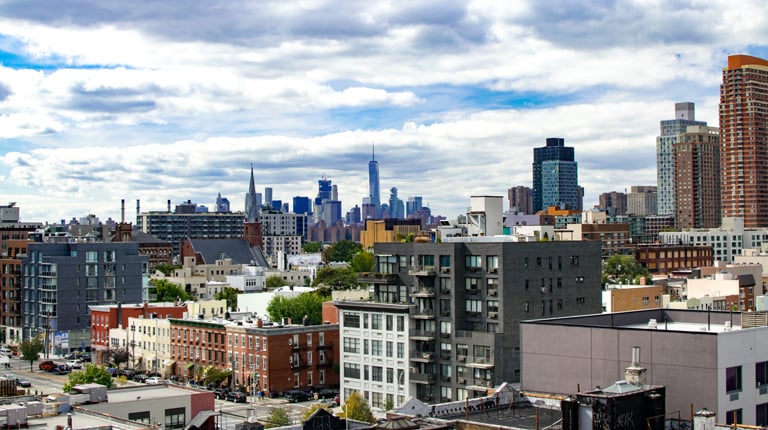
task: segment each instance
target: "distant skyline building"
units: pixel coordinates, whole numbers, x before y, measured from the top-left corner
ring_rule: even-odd
[[[599,197],[599,209],[604,210],[609,210],[613,209],[613,215],[624,215],[627,211],[627,195],[622,192],[612,191],[610,192],[602,193]]]
[[[642,216],[651,215],[655,215],[657,212],[657,186],[631,186],[630,192],[627,196],[627,214]]]
[[[564,146],[564,138],[546,138],[546,146],[534,148],[533,177],[533,191],[532,200],[534,213],[551,206],[558,206],[564,209],[581,209],[580,194],[578,182],[578,167],[575,161],[574,148]]]
[[[675,119],[660,121],[660,135],[656,137],[657,167],[657,215],[672,215],[676,214],[675,205],[675,163],[674,146],[679,140],[679,136],[686,131],[687,127],[692,125],[707,126],[706,122],[695,121],[695,104],[691,102],[675,103]]]
[[[218,193],[216,203],[216,212],[230,212],[230,203],[228,199],[221,196],[221,193]]]
[[[525,214],[533,214],[532,189],[525,186],[515,186],[508,189],[509,209],[515,211]]]
[[[405,219],[405,209],[404,204],[402,200],[398,198],[398,191],[396,187],[392,187],[390,190],[389,207],[389,218],[401,219]]]
[[[309,216],[313,215],[312,209],[311,198],[304,196],[293,196],[293,212],[299,214],[305,214]]]
[[[375,206],[378,213],[381,204],[380,197],[380,182],[378,162],[375,159],[375,147],[372,142],[372,157],[368,164],[369,178],[369,203]]]
[[[728,59],[728,66],[723,69],[723,78],[720,90],[720,100],[719,119],[720,123],[721,213],[722,217],[743,217],[745,228],[768,226],[768,60],[745,55],[730,55]]]
[[[423,200],[421,196],[413,196],[407,198],[406,204],[406,208],[405,212],[406,218],[410,216],[420,210],[423,206]]]
[[[322,221],[328,225],[332,225],[342,219],[341,210],[341,203],[338,199],[338,190],[336,185],[332,185],[332,180],[322,177],[318,182],[318,193],[314,200],[314,211],[315,223]]]
[[[719,227],[721,222],[720,205],[720,146],[719,131],[717,127],[697,126],[688,126],[686,132],[680,134],[678,140],[674,145],[675,167],[675,217],[677,229],[694,228],[710,228]]]

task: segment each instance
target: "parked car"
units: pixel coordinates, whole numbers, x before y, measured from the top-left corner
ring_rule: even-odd
[[[39,369],[48,372],[52,372],[57,366],[57,365],[54,361],[50,360],[46,360],[39,363]]]
[[[226,399],[227,401],[231,401],[237,403],[246,403],[246,394],[240,391],[231,391],[227,393]]]
[[[129,369],[118,369],[116,373],[117,376],[124,376],[128,379],[132,379],[135,375],[137,373],[133,370]]]
[[[329,409],[333,408],[337,406],[335,399],[331,398],[327,398],[325,399],[321,399],[317,400],[314,404],[324,408],[328,408]]]
[[[146,379],[145,382],[147,384],[153,385],[160,384],[163,382],[161,378],[157,376],[151,376]]]
[[[217,388],[213,391],[216,399],[220,399],[222,400],[226,399],[229,389],[227,388]]]
[[[133,381],[140,382],[144,383],[149,377],[144,373],[138,373],[134,375],[132,379]]]
[[[31,387],[31,384],[32,385],[30,381],[24,378],[18,376],[14,374],[7,374],[3,375],[5,379],[15,381],[17,385],[26,388]]]
[[[59,364],[50,372],[58,375],[62,375],[67,374],[71,372],[71,368],[66,364]]]
[[[72,360],[67,360],[67,363],[66,363],[70,368],[75,369],[82,369],[82,361],[78,359],[70,359]]]
[[[289,390],[284,393],[284,397],[290,402],[293,403],[310,400],[311,398],[310,394],[304,391],[298,390]]]
[[[319,399],[332,399],[338,395],[339,393],[335,390],[329,389],[325,388],[327,389],[321,389],[316,392],[318,400]]]

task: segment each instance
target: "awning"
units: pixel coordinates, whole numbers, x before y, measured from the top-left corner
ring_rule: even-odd
[[[165,360],[164,363],[164,367],[170,367],[174,365],[176,363],[175,360]]]
[[[188,369],[192,369],[191,368],[196,365],[195,364],[193,361],[192,363],[188,363],[183,367],[188,370]]]
[[[198,413],[190,422],[186,427],[186,430],[199,429],[204,428],[205,423],[212,417],[216,415],[216,411],[203,410]]]

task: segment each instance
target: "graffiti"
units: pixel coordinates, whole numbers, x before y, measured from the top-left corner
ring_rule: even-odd
[[[629,411],[619,415],[616,419],[616,429],[634,429],[635,424],[633,415],[633,411]]]

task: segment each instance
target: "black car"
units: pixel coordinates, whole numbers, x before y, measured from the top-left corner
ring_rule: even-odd
[[[215,398],[223,400],[227,398],[227,395],[230,390],[227,388],[217,388],[213,390]]]
[[[317,394],[317,398],[320,399],[331,399],[335,398],[338,394],[339,393],[335,390],[329,389],[321,389],[316,392]]]
[[[246,403],[246,394],[240,391],[229,391],[226,396],[226,400],[229,401],[237,403]]]
[[[135,375],[137,373],[133,370],[129,369],[118,369],[116,373],[117,376],[124,376],[128,379],[132,379]]]
[[[298,390],[289,390],[284,393],[284,397],[290,402],[293,403],[310,400],[312,395],[304,391]]]
[[[144,383],[150,377],[146,375],[148,374],[142,373],[137,373],[137,374],[133,376],[132,380],[138,382]]]
[[[62,375],[67,374],[71,372],[71,368],[68,365],[64,364],[59,364],[50,372],[58,375]]]

